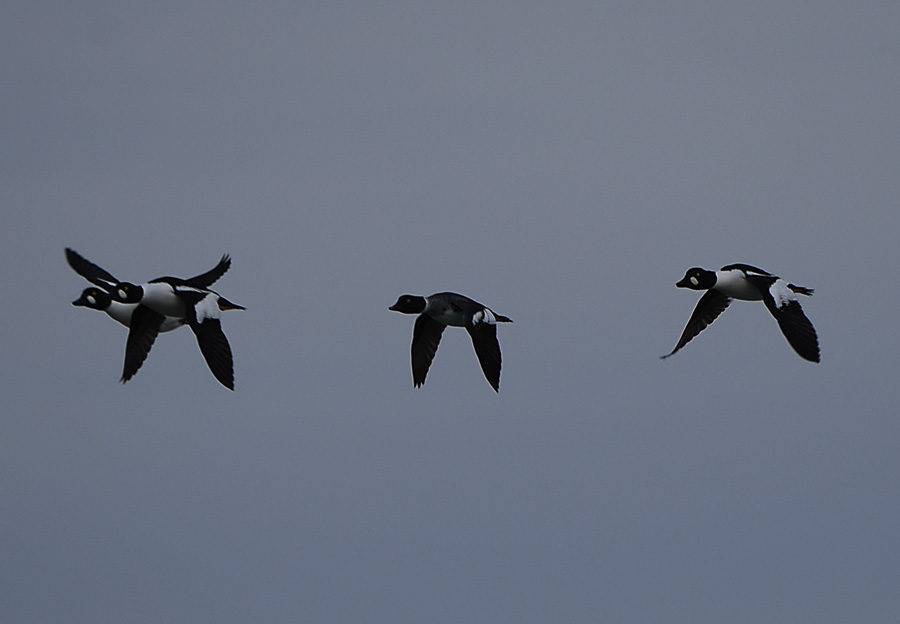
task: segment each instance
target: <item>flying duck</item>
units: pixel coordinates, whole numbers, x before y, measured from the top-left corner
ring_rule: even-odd
[[[732,264],[723,267],[716,272],[696,267],[689,269],[675,286],[705,292],[698,302],[677,344],[670,354],[660,356],[665,359],[677,352],[709,325],[725,310],[733,299],[752,301],[762,300],[777,322],[785,338],[800,357],[813,362],[820,362],[820,350],[816,332],[812,324],[805,315],[796,295],[812,296],[813,289],[788,283],[779,277],[756,267],[745,264]]]
[[[411,349],[411,361],[414,387],[423,386],[428,371],[437,350],[443,331],[447,326],[464,327],[470,336],[484,375],[495,392],[499,392],[501,364],[501,352],[496,333],[496,323],[513,321],[509,318],[495,313],[488,307],[460,294],[445,292],[426,297],[413,295],[403,295],[388,309],[407,314],[418,314],[414,327]]]

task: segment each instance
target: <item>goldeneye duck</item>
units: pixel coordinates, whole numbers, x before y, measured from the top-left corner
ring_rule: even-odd
[[[687,270],[684,277],[676,283],[677,287],[706,291],[697,304],[677,344],[671,353],[660,357],[665,359],[677,352],[717,318],[728,306],[733,299],[752,301],[762,300],[777,322],[783,334],[797,354],[808,361],[820,362],[820,351],[816,331],[804,313],[796,295],[812,296],[813,289],[788,283],[779,277],[761,269],[745,264],[730,264],[715,272],[696,267]]]
[[[497,314],[487,307],[467,297],[455,293],[443,292],[426,297],[414,295],[402,295],[388,310],[409,314],[418,314],[414,327],[411,349],[411,361],[414,387],[422,386],[441,339],[442,333],[447,326],[465,327],[470,336],[484,375],[495,392],[499,392],[501,353],[496,334],[496,323],[513,321],[509,317]]]

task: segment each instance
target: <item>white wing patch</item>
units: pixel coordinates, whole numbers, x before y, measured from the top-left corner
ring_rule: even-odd
[[[204,319],[211,318],[215,319],[220,318],[220,310],[218,306],[218,297],[211,292],[198,302],[195,307],[196,319],[198,323],[202,323]]]
[[[486,308],[480,310],[474,314],[472,320],[474,325],[478,325],[482,323],[487,324],[495,325],[497,321],[495,316],[490,309]]]
[[[792,290],[790,289],[785,281],[781,279],[778,279],[770,286],[769,291],[775,302],[776,306],[780,309],[790,302],[797,300],[796,296]]]

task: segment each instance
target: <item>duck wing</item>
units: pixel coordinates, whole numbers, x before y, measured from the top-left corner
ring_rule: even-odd
[[[675,348],[668,354],[660,357],[665,359],[673,355],[713,322],[730,304],[731,298],[714,289],[710,289],[699,300]]]

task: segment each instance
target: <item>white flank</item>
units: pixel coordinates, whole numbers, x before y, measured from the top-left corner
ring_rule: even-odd
[[[735,299],[746,300],[761,300],[762,296],[758,289],[750,282],[747,279],[743,271],[736,269],[725,271],[716,271],[716,280],[715,289],[727,296]]]
[[[125,304],[115,301],[111,301],[109,306],[105,310],[105,311],[109,317],[125,326],[130,327],[132,313],[137,306],[137,304]]]
[[[140,302],[148,307],[165,316],[170,316],[180,318],[185,316],[185,305],[175,293],[171,285],[163,282],[143,285],[143,296]]]

